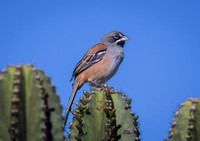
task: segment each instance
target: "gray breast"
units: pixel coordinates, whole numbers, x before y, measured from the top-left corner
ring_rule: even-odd
[[[109,54],[111,62],[110,69],[110,70],[106,77],[107,77],[107,80],[106,81],[110,79],[117,71],[119,67],[119,66],[123,60],[124,56],[124,51],[122,47],[110,47],[112,48],[108,48],[108,50],[107,50]]]
[[[111,63],[111,71],[113,69],[114,70],[118,69],[118,68],[122,61],[124,56],[124,51],[122,47],[112,47],[109,51],[108,49],[108,54],[109,52],[111,59],[110,57]]]

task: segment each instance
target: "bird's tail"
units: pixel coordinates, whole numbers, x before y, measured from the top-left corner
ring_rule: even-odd
[[[66,109],[64,119],[64,129],[68,118],[69,113],[71,109],[71,106],[74,100],[77,90],[78,90],[79,82],[76,83],[76,81],[73,85],[73,87],[71,95]]]

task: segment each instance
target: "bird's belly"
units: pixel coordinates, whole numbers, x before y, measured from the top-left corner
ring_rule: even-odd
[[[123,59],[122,57],[116,57],[115,59],[111,59],[113,60],[110,64],[109,68],[106,73],[105,73],[101,76],[97,78],[94,80],[92,81],[98,84],[101,84],[107,82],[110,78],[114,77],[113,76],[117,71]]]

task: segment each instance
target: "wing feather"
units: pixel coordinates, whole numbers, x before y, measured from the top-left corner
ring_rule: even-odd
[[[70,81],[75,77],[76,77],[82,72],[88,68],[92,66],[96,63],[102,60],[105,54],[106,54],[107,46],[104,44],[98,43],[100,44],[98,44],[94,46],[86,52],[86,53],[83,57],[77,64],[73,72],[73,74]]]

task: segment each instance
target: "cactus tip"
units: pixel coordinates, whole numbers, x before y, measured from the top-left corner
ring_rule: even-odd
[[[178,110],[175,114],[175,117],[177,117],[179,113],[179,112]]]
[[[140,141],[139,137],[135,137],[135,141]]]
[[[180,108],[184,106],[186,104],[183,103],[179,105]]]
[[[33,72],[37,72],[37,70],[34,66],[32,69]]]
[[[41,79],[39,75],[36,75],[35,78],[36,80],[40,81]]]
[[[137,114],[134,118],[135,123],[138,119],[139,117]]]
[[[187,141],[188,141],[192,140],[192,136],[190,135],[186,135],[186,137]]]
[[[108,88],[108,85],[105,83],[103,84],[104,88]]]
[[[42,104],[41,107],[41,108],[43,111],[47,111],[48,109],[47,105],[46,104]]]
[[[199,101],[200,99],[196,98],[198,99],[194,99],[192,102],[193,104],[198,103],[199,103]]]
[[[12,64],[9,64],[8,67],[16,67]]]
[[[196,108],[193,104],[190,108],[190,112],[194,112],[196,109]]]
[[[34,67],[33,64],[30,63],[25,66],[31,67]]]
[[[19,92],[19,88],[15,87],[13,90],[13,94],[18,94]]]
[[[6,69],[4,69],[0,72],[4,73],[8,70]]]
[[[131,107],[128,103],[126,104],[124,109],[127,110],[131,108]]]
[[[194,101],[194,98],[189,98],[188,101],[192,101],[190,102]]]
[[[79,104],[79,103],[77,102],[75,103],[78,108]]]
[[[42,90],[43,90],[43,86],[42,85],[38,85],[37,87]]]
[[[20,80],[17,79],[13,81],[13,85],[17,86],[18,85],[20,84]]]
[[[194,115],[190,115],[189,117],[189,121],[194,121]]]
[[[18,104],[19,102],[19,98],[14,97],[14,99],[13,97],[11,101],[12,103],[13,104]]]
[[[130,105],[132,100],[133,99],[129,98],[127,103],[129,104],[127,105]]]
[[[15,77],[19,77],[21,74],[21,72],[20,71],[16,71],[14,75]]]
[[[47,118],[45,114],[44,113],[41,117],[41,120],[45,122],[46,120],[47,122]]]
[[[95,89],[92,87],[90,87],[90,90],[93,91]]]
[[[11,123],[11,127],[16,127],[18,123],[16,120],[12,120]]]
[[[45,125],[41,127],[41,130],[44,132],[48,131],[47,130],[47,125],[46,127]]]
[[[83,93],[88,99],[89,97],[89,96],[88,92],[84,90]]]
[[[85,90],[84,89],[83,94],[87,95],[85,94],[87,94],[89,93]]]
[[[71,113],[74,115],[75,114],[75,110],[71,108]]]
[[[134,117],[134,113],[131,111],[130,110],[130,114]]]
[[[172,127],[173,129],[176,125],[176,121],[173,120],[172,123]]]
[[[17,116],[19,114],[19,110],[17,109],[11,109],[11,115],[13,116]]]
[[[19,64],[15,67],[18,69],[22,68],[24,65],[20,64]]]
[[[173,134],[174,134],[172,128],[169,130],[169,138],[172,138]]]
[[[189,125],[188,129],[189,131],[193,131],[195,129],[194,125]]]

